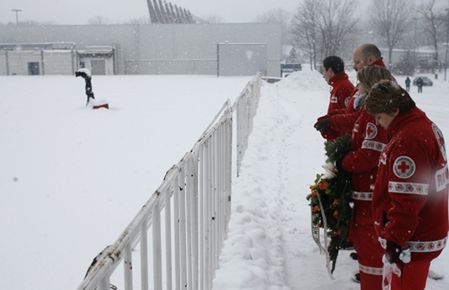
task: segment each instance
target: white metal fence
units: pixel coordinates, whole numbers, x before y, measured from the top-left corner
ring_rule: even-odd
[[[227,101],[192,149],[181,160],[168,171],[161,185],[146,203],[113,245],[108,246],[95,258],[78,290],[137,289],[145,290],[150,289],[194,289],[207,290],[212,288],[212,283],[218,264],[220,252],[225,239],[227,226],[230,216],[231,186],[234,158],[237,173],[248,144],[248,140],[260,95],[261,76],[257,76],[249,82],[233,105]],[[233,134],[237,140],[233,143]]]

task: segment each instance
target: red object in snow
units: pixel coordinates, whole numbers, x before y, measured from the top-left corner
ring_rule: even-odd
[[[109,105],[108,103],[104,103],[99,105],[95,105],[91,108],[95,109],[99,109],[102,108],[109,109]]]

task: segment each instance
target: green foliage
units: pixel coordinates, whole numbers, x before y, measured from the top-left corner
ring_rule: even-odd
[[[339,250],[345,242],[348,235],[348,231],[351,214],[351,174],[347,173],[340,169],[333,178],[323,178],[323,174],[318,174],[314,184],[310,187],[311,193],[306,197],[310,202],[312,213],[312,222],[314,226],[324,227],[323,213],[327,223],[327,234],[330,238],[328,250],[332,265],[331,272],[334,272]],[[350,137],[347,136],[336,139],[335,141],[326,142],[325,147],[328,162],[339,164],[343,158],[351,149],[351,141]]]

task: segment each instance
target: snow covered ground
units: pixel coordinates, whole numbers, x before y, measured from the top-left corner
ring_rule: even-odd
[[[92,259],[107,245],[113,243],[151,195],[161,183],[166,171],[183,157],[211,121],[227,98],[236,98],[250,79],[246,77],[217,78],[212,76],[93,76],[93,89],[96,97],[109,100],[111,111],[85,109],[84,80],[70,76],[59,76],[31,77],[11,76],[0,78],[0,289],[15,290],[32,289],[41,290],[74,289],[79,285]]]
[[[320,167],[324,160],[323,140],[313,127],[316,118],[326,112],[329,90],[321,76],[315,72],[298,72],[277,84],[264,86],[253,133],[250,138],[240,178],[234,182],[232,210],[229,233],[220,261],[221,265],[216,276],[214,290],[246,289],[292,290],[309,289],[317,290],[338,289],[359,289],[359,285],[350,281],[351,275],[357,268],[356,263],[349,259],[349,251],[340,251],[334,281],[328,277],[324,264],[324,256],[320,256],[318,249],[310,237],[310,212],[305,198],[316,174],[323,171]],[[447,138],[449,138],[449,97],[449,84],[437,80],[433,88],[424,87],[424,94],[416,95],[416,87],[412,87],[412,94],[418,105],[426,111],[432,120],[438,124]],[[437,281],[429,280],[427,289],[449,289],[449,248],[430,267],[446,276],[445,280]],[[403,83],[404,79],[398,76],[398,82]]]
[[[0,289],[19,290],[32,288],[45,290],[74,289],[78,286],[91,259],[107,245],[113,242],[160,183],[166,171],[188,151],[226,99],[237,97],[249,78],[217,78],[210,76],[124,76],[94,77],[93,86],[96,97],[109,100],[111,111],[93,111],[84,109],[84,85],[82,80],[64,76],[28,77],[0,77],[0,228],[2,232],[0,243]],[[349,280],[356,266],[345,250],[340,253],[334,281],[327,277],[324,262],[310,236],[309,209],[305,197],[316,173],[321,172],[324,154],[321,136],[312,127],[316,117],[324,113],[327,107],[329,89],[318,72],[297,72],[278,84],[264,84],[253,131],[242,167],[241,177],[233,181],[232,214],[228,234],[213,290],[292,289],[358,289],[358,285]],[[432,89],[425,87],[422,95],[413,94],[417,102],[440,127],[449,139],[449,84],[439,80]],[[449,289],[449,249],[431,266],[447,277],[441,281],[429,281],[427,290]]]

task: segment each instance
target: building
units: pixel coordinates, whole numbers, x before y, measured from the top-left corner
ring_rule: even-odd
[[[0,75],[25,74],[71,74],[80,67],[90,68],[94,74],[194,74],[249,75],[259,72],[265,75],[279,76],[281,52],[281,27],[276,24],[261,24],[255,23],[239,24],[136,24],[114,25],[48,25],[36,26],[12,25],[0,26],[0,69]]]

